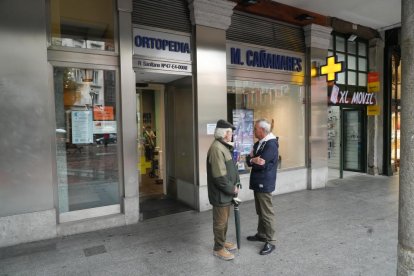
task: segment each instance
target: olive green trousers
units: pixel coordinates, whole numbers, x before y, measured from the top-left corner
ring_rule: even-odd
[[[213,222],[214,244],[214,251],[216,251],[221,250],[224,246],[225,241],[226,243],[226,237],[228,225],[228,220],[230,212],[230,206],[220,207],[213,206]]]
[[[258,216],[258,220],[257,235],[260,237],[265,238],[268,242],[273,243],[272,241],[275,241],[274,237],[275,231],[275,215],[272,201],[272,197],[271,193],[262,193],[254,192],[254,196],[255,202],[256,212]]]

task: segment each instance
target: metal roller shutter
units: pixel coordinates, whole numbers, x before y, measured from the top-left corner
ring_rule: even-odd
[[[132,23],[137,24],[178,31],[187,33],[191,33],[191,23],[187,0],[134,0],[133,4]]]
[[[258,45],[305,53],[305,48],[304,33],[302,28],[281,23],[272,20],[238,12],[235,12],[232,17],[231,25],[227,32],[226,36],[228,40],[243,42]]]

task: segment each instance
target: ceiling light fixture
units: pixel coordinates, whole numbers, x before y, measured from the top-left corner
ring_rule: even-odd
[[[242,5],[250,5],[257,4],[258,2],[258,0],[241,0],[240,3]]]
[[[302,13],[304,14],[301,14],[295,17],[296,20],[300,21],[304,21],[311,20],[315,19],[315,17],[308,14]]]
[[[348,37],[348,41],[352,42],[356,40],[357,36],[358,35],[352,34]]]

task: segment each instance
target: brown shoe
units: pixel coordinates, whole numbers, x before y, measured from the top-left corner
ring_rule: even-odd
[[[236,244],[235,244],[231,242],[225,242],[224,247],[229,251],[235,251],[237,248]]]
[[[217,251],[213,251],[213,255],[220,258],[224,260],[230,260],[234,259],[234,254],[230,253],[226,248],[223,248]]]

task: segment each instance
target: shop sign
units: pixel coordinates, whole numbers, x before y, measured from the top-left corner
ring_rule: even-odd
[[[380,90],[379,73],[377,72],[369,72],[368,75],[368,92],[379,92]]]
[[[341,91],[340,90],[338,86],[334,85],[333,86],[331,90],[330,95],[328,95],[329,99],[329,104],[334,105],[375,105],[376,103],[376,98],[374,93],[364,92]]]
[[[372,105],[367,107],[367,115],[369,116],[373,116],[380,115],[380,106],[378,105]]]
[[[303,68],[303,60],[301,56],[296,56],[292,54],[284,53],[280,52],[276,49],[268,49],[270,50],[263,49],[244,46],[233,46],[229,44],[227,46],[227,64],[230,65],[241,66],[247,68],[256,68],[272,70],[276,70],[292,72],[302,72]]]
[[[185,62],[191,62],[191,52],[190,35],[183,35],[165,31],[158,31],[140,28],[133,28],[133,38],[134,46],[133,53],[134,55],[158,60],[171,60]]]
[[[326,81],[328,82],[332,81],[336,81],[338,73],[342,72],[344,67],[344,63],[337,60],[337,56],[336,55],[334,56],[330,56],[326,58],[326,65],[320,67],[320,75],[326,75]]]

